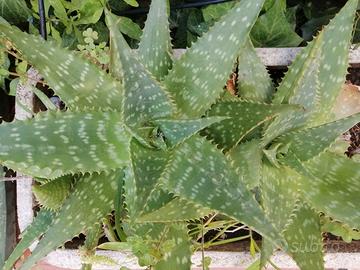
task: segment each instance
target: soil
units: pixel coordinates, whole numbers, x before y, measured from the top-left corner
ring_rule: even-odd
[[[277,86],[278,86],[288,69],[285,66],[284,68],[268,69],[269,73],[276,87]],[[351,82],[353,84],[360,86],[360,68],[349,68],[348,71],[348,73],[346,77],[346,80]]]
[[[348,70],[349,72],[347,76],[347,80],[352,82],[354,84],[360,86],[360,70],[358,67],[357,69],[353,68],[349,68]]]

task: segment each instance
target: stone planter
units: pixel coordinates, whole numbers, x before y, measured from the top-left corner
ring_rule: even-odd
[[[33,216],[33,196],[31,190],[32,179],[23,179],[17,182],[17,211],[19,228],[22,232],[32,222]],[[205,256],[212,257],[211,269],[215,270],[226,269],[244,269],[251,264],[254,260],[248,252],[205,252]],[[265,65],[271,68],[283,68],[289,65],[301,48],[261,48],[256,51]],[[50,253],[40,264],[42,269],[47,270],[54,269],[78,269],[81,265],[77,251],[61,249]],[[329,269],[360,269],[360,253],[329,253],[325,255],[326,267]],[[120,265],[125,266],[131,269],[141,269],[136,263],[136,259],[129,254],[109,251],[98,251],[99,254],[108,256],[119,262]],[[282,253],[276,253],[273,258],[274,263],[283,269],[297,269],[296,263],[286,255]],[[33,92],[25,85],[19,87],[17,92],[18,98],[24,104],[33,110]],[[355,68],[360,68],[360,49],[352,49],[350,52],[350,65]],[[203,269],[200,267],[201,257],[201,253],[196,253],[192,258],[195,269]],[[29,116],[17,106],[16,119],[24,119]],[[119,266],[98,266],[93,269],[119,269]],[[34,78],[38,76],[35,70],[29,69],[29,76]],[[182,54],[185,50],[176,50],[174,54],[177,57]],[[30,80],[29,84],[35,83]]]

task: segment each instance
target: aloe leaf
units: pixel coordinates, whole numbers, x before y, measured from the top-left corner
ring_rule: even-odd
[[[125,184],[125,187],[128,187],[127,194],[127,201],[131,216],[136,217],[144,208],[146,206],[150,196],[158,183],[158,181],[170,155],[170,153],[163,151],[147,148],[144,147],[134,140],[132,140],[130,148],[133,174],[132,175],[132,184]]]
[[[296,58],[275,94],[273,103],[283,103],[300,104],[305,108],[305,113],[292,113],[286,116],[279,117],[270,125],[265,133],[264,140],[266,144],[281,134],[290,129],[296,128],[304,125],[309,126],[316,126],[334,118],[330,112],[340,91],[345,78],[347,68],[348,46],[351,34],[351,27],[353,19],[354,1],[348,1],[347,5],[316,38]],[[335,47],[334,43],[341,45]],[[331,74],[330,79],[328,74]]]
[[[228,118],[226,117],[219,117],[215,116],[213,117],[209,117],[192,120],[174,120],[162,119],[153,121],[159,128],[161,132],[165,136],[165,141],[171,148],[177,145],[198,132],[203,129],[215,123],[220,122]]]
[[[284,232],[284,235],[289,245],[289,249],[292,256],[300,268],[302,270],[323,270],[324,268],[323,245],[321,227],[319,214],[314,211],[310,206],[303,202],[300,202],[292,215],[292,219]]]
[[[246,184],[249,189],[252,189],[259,185],[262,173],[261,171],[262,163],[262,159],[263,153],[262,155],[261,141],[258,139],[253,139],[253,140],[242,143],[238,145],[233,148],[227,153],[227,157],[232,161],[232,164],[238,174],[243,176],[244,183]]]
[[[91,270],[92,268],[92,264],[88,261],[94,260],[96,248],[98,245],[98,243],[103,231],[101,224],[95,224],[86,231],[86,238],[83,246],[79,248],[82,256],[82,261],[86,260],[85,264],[83,261],[82,266],[82,270]]]
[[[192,202],[177,198],[172,194],[161,189],[159,185],[159,178],[165,167],[168,157],[163,158],[163,154],[158,151],[154,151],[148,148],[143,148],[141,151],[137,150],[135,155],[134,147],[132,147],[132,157],[137,157],[133,163],[133,174],[131,177],[131,184],[125,183],[126,203],[128,207],[129,220],[125,220],[130,224],[141,223],[159,223],[184,221],[197,219],[209,214],[211,210],[196,204]]]
[[[151,119],[169,116],[172,112],[172,105],[168,96],[163,87],[159,84],[139,61],[129,47],[119,30],[117,26],[116,18],[107,11],[107,23],[110,30],[111,42],[111,48],[114,60],[113,65],[117,65],[118,61],[122,67],[115,67],[115,70],[122,69],[124,88],[124,102],[123,107],[124,119],[127,124],[131,126],[137,125],[141,125]]]
[[[49,182],[41,185],[33,185],[32,190],[37,200],[43,207],[52,211],[58,210],[63,204],[63,203],[69,194],[71,190],[73,178],[72,174],[66,176],[60,177]]]
[[[45,41],[40,37],[30,35],[23,32],[14,27],[10,27],[0,23],[0,31],[4,37],[10,41],[21,53],[24,58],[36,68],[45,79],[50,86],[66,105],[70,109],[80,109],[88,107],[106,110],[112,109],[121,111],[123,87],[120,83],[99,69],[94,65],[74,53],[59,47],[56,43],[49,41]]]
[[[236,100],[238,101],[229,101],[219,102],[213,105],[213,107],[207,113],[208,116],[218,116],[229,117],[229,119],[224,120],[221,122],[213,125],[204,130],[204,135],[206,135],[208,139],[212,140],[221,148],[228,150],[235,146],[248,134],[260,125],[270,120],[282,112],[288,112],[299,107],[292,105],[273,105]]]
[[[283,167],[277,168],[271,165],[264,163],[263,168],[261,184],[261,194],[263,207],[265,212],[279,231],[282,231],[289,220],[289,217],[295,206],[296,201],[298,198],[298,189],[299,187],[297,174],[287,167]]]
[[[149,214],[162,208],[163,208],[165,212],[167,208],[168,209],[167,205],[171,203],[175,198],[174,194],[170,193],[167,191],[160,188],[160,186],[156,186],[151,192],[148,198],[147,199],[146,204],[137,218],[137,222],[140,216]]]
[[[344,83],[347,72],[348,64],[348,51],[351,44],[353,25],[358,4],[358,0],[349,0],[338,14],[330,23],[327,27],[327,31],[324,32],[324,42],[322,46],[322,56],[319,68],[319,82],[320,90],[317,94],[316,114],[313,118],[313,125],[320,124],[333,119],[333,115],[329,113],[332,109]]]
[[[141,216],[137,218],[137,222],[167,223],[172,222],[176,222],[194,220],[198,219],[207,215],[211,213],[211,209],[197,205],[190,201],[185,200],[180,198],[175,198],[168,203],[162,207],[156,210]]]
[[[202,138],[195,136],[185,142],[175,149],[172,157],[169,161],[161,178],[162,185],[166,189],[185,199],[193,201],[202,205],[221,212],[242,222],[253,228],[271,241],[276,245],[282,244],[282,238],[270,223],[251,193],[247,189],[245,185],[225,157],[218,149],[209,142]]]
[[[7,225],[7,210],[6,197],[5,182],[0,182],[0,267],[2,267],[4,263],[5,259],[5,255],[7,246],[7,240],[6,242],[7,234],[7,229],[6,231]]]
[[[291,169],[284,167],[277,168],[264,162],[262,169],[262,176],[260,188],[261,188],[261,201],[265,212],[278,231],[283,231],[285,227],[290,221],[290,216],[296,204],[296,201],[299,196],[297,191],[299,187],[297,179],[299,177]],[[266,239],[264,239],[262,248],[261,259],[261,265],[264,266],[266,262],[271,256],[273,251],[276,247]]]
[[[280,136],[277,141],[285,145],[289,144],[289,150],[295,154],[299,160],[304,161],[308,160],[319,154],[324,151],[332,145],[340,135],[348,130],[360,121],[360,113],[346,118],[341,119],[336,121],[319,126],[311,128],[304,129],[297,131],[290,132],[285,135]]]
[[[170,8],[168,0],[152,0],[151,3],[150,8],[143,32],[143,34],[139,46],[139,55],[142,62],[145,66],[155,77],[158,80],[162,79],[168,72],[172,65],[171,52],[171,45],[169,25],[169,21],[168,19]]]
[[[129,138],[121,122],[121,118],[117,112],[45,112],[37,115],[34,119],[23,121],[16,121],[12,123],[5,123],[0,126],[0,140],[3,142],[0,146],[0,159],[3,164],[25,174],[44,178],[51,179],[67,174],[79,172],[90,172],[114,169],[124,166],[128,163],[129,156],[128,152],[129,144]]]
[[[277,118],[268,128],[265,133],[264,140],[266,144],[276,137],[288,130],[305,125],[310,126],[321,124],[334,118],[330,112],[332,108],[343,84],[347,68],[348,46],[347,44],[350,39],[351,27],[354,13],[351,9],[354,4],[349,1],[347,5],[335,18],[296,58],[275,94],[274,103],[282,103],[301,104],[305,109],[305,113],[294,113]],[[333,46],[334,36],[343,45],[337,46]],[[331,73],[331,80],[328,78]]]
[[[180,221],[200,218],[210,212],[209,210],[193,203],[178,198],[174,198],[174,195],[161,190],[159,186],[159,181],[161,174],[164,170],[171,153],[164,151],[157,150],[144,147],[133,140],[130,147],[131,151],[132,165],[133,175],[131,176],[132,180],[132,184],[125,184],[127,203],[130,211],[130,220],[137,222],[159,222]]]
[[[143,236],[149,234],[149,230],[153,236],[160,232],[163,226],[154,224],[137,224],[137,219],[143,214],[150,213],[162,207],[173,200],[174,196],[157,188],[159,178],[167,162],[169,153],[162,151],[144,147],[134,140],[133,140],[130,147],[132,164],[125,172],[124,194],[127,213],[126,219],[124,221],[124,228],[127,235],[139,235]]]
[[[267,264],[273,254],[273,253],[275,249],[274,245],[268,240],[264,238],[263,237],[261,244],[260,257],[258,260],[258,267],[254,269],[256,270],[263,269]]]
[[[274,93],[273,103],[278,104],[299,104],[303,106],[307,109],[312,109],[315,102],[319,64],[318,63],[322,52],[321,47],[323,40],[323,32],[319,32],[321,33],[298,54],[293,62],[289,67],[289,70],[280,84],[275,94]],[[310,89],[306,88],[310,87]]]
[[[240,54],[238,58],[238,77],[237,81],[238,85],[238,95],[244,99],[253,101],[258,102],[270,102],[274,89],[271,79],[266,68],[261,61],[256,52],[250,40],[248,40],[242,49]]]
[[[281,115],[274,120],[268,127],[265,132],[263,140],[266,144],[278,136],[289,130],[304,126],[313,112],[317,97],[316,93],[318,90],[318,79],[319,59],[321,55],[321,44],[323,35],[321,32],[318,37],[311,43],[298,55],[296,59],[290,67],[279,87],[274,97],[273,104],[298,104],[304,107],[304,111],[293,112]]]
[[[187,233],[187,228],[186,224],[175,224],[170,227],[168,232],[166,235],[166,240],[173,242],[173,248],[169,250],[169,251],[165,249],[166,253],[164,254],[164,258],[154,266],[154,270],[165,270],[172,269],[187,270],[191,268],[191,257],[192,253],[191,248],[191,242]]]
[[[124,171],[124,178],[123,197],[122,197],[124,204],[123,202],[124,210],[121,214],[121,218],[128,219],[129,219],[128,223],[132,223],[137,216],[137,214],[139,210],[139,206],[137,202],[138,196],[136,186],[136,180],[135,180],[133,168],[129,165]],[[132,231],[130,226],[128,231]],[[123,229],[126,230],[126,228]],[[125,234],[127,234],[126,231]],[[141,196],[140,199],[141,201]]]
[[[351,227],[356,229],[360,229],[360,217],[357,205],[360,205],[360,184],[358,180],[360,176],[359,163],[345,157],[327,152],[314,159],[304,164],[303,168],[309,173],[301,178],[301,187],[303,191],[303,196],[318,210],[323,212],[329,216],[346,223]]]
[[[119,184],[123,182],[121,180],[122,170],[114,171],[115,172],[87,175],[85,175],[77,181],[74,190],[68,198],[59,212],[54,219],[52,225],[44,235],[30,257],[22,265],[21,269],[28,269],[47,254],[75,236],[85,231],[99,222],[102,218],[111,213],[114,208],[115,192],[118,188]]]
[[[8,270],[12,269],[14,263],[22,256],[24,251],[34,242],[48,230],[52,223],[55,216],[55,212],[43,209],[42,208],[33,221],[26,229],[22,234],[20,242],[16,246],[7,260],[4,265],[3,270]]]
[[[186,52],[179,60],[174,62],[171,70],[164,80],[165,85],[172,95],[178,108],[178,114],[183,116],[195,118],[201,116],[219,97],[230,73],[231,73],[235,59],[238,54],[240,48],[244,46],[247,40],[249,32],[257,17],[264,1],[262,0],[247,0],[239,3],[224,16],[223,19],[215,23],[213,27],[190,48]]]

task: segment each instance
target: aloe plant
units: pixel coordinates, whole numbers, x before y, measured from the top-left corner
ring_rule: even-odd
[[[93,251],[98,233],[97,226],[115,210],[115,226],[121,242],[109,246],[116,249],[131,249],[139,259],[139,263],[152,269],[191,269],[191,240],[187,233],[187,221],[202,218],[215,210],[243,223],[263,236],[263,241],[260,268],[264,266],[275,248],[281,248],[292,256],[301,269],[324,269],[320,213],[343,223],[353,229],[360,229],[359,200],[358,163],[332,151],[331,147],[341,134],[360,121],[360,113],[333,122],[331,111],[346,74],[348,52],[357,0],[349,0],[341,11],[330,23],[297,57],[277,90],[273,86],[249,39],[249,33],[262,7],[263,0],[244,0],[238,3],[204,35],[178,60],[172,60],[168,23],[168,2],[164,0],[153,0],[138,52],[131,51],[119,30],[117,17],[107,10],[106,18],[110,34],[110,72],[106,73],[77,54],[58,47],[54,43],[26,34],[11,26],[0,24],[1,37],[40,72],[48,84],[67,105],[67,112],[51,111],[40,113],[30,120],[0,125],[0,160],[2,164],[36,178],[39,184],[34,188],[42,209],[3,268],[9,269],[25,248],[42,235],[39,243],[29,258],[24,262],[22,269],[28,269],[45,255],[80,233],[89,233],[89,240],[84,247]],[[238,58],[239,64],[239,83],[238,96],[230,96],[222,89]],[[246,75],[246,65],[253,69],[252,74]],[[259,191],[260,199],[255,199],[254,190]]]

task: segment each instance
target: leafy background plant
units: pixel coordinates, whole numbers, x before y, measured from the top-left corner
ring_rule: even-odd
[[[106,17],[111,37],[110,50],[109,75],[79,55],[62,49],[53,41],[47,43],[1,23],[0,27],[6,41],[6,52],[27,59],[18,62],[19,71],[27,68],[27,62],[32,63],[43,75],[47,83],[61,97],[68,107],[67,112],[51,111],[39,114],[33,120],[1,125],[2,141],[5,145],[15,145],[12,154],[2,145],[1,158],[4,164],[36,177],[38,185],[33,189],[43,207],[4,268],[10,267],[24,249],[39,236],[43,235],[39,245],[23,267],[29,267],[49,252],[81,232],[88,236],[83,250],[85,264],[104,260],[93,253],[100,235],[99,228],[102,222],[108,239],[123,241],[104,247],[112,249],[131,249],[141,264],[160,269],[175,265],[180,269],[189,269],[191,248],[186,221],[203,217],[213,212],[221,212],[233,219],[243,222],[263,235],[261,266],[265,264],[275,247],[281,247],[290,253],[302,269],[323,269],[320,211],[337,220],[355,236],[359,218],[356,211],[358,186],[354,180],[358,173],[358,163],[333,152],[330,147],[342,133],[359,121],[359,114],[330,123],[329,113],[345,79],[347,61],[329,65],[340,58],[346,60],[356,2],[352,0],[330,24],[297,58],[275,93],[265,68],[254,55],[254,48],[247,37],[261,7],[246,1],[239,2],[241,7],[247,5],[246,16],[252,11],[251,21],[239,31],[233,20],[242,20],[246,15],[238,16],[236,6],[223,18],[225,25],[232,25],[225,32],[220,21],[194,44],[180,60],[171,63],[167,16],[155,16],[160,9],[164,15],[168,9],[166,1],[154,1],[147,25],[164,25],[162,29],[146,26],[139,48],[139,57],[144,65],[133,54],[119,30],[117,17],[107,12]],[[224,92],[223,86],[232,70],[236,57],[240,64],[254,66],[256,78],[239,77],[237,97]],[[318,248],[309,253],[294,249],[296,243],[307,244],[316,243]],[[91,53],[96,48],[94,31],[87,31],[85,37]],[[335,47],[336,55],[328,43],[335,37],[345,46]],[[336,192],[348,195],[340,203]],[[231,45],[223,38],[225,33],[234,41]],[[89,142],[97,147],[90,148],[90,158],[86,155]],[[107,217],[115,208],[115,221]],[[29,137],[33,128],[43,130]],[[257,201],[253,196],[253,189],[258,191]],[[253,80],[262,82],[254,88]],[[198,135],[199,130],[210,142]],[[216,69],[219,61],[223,70]],[[24,147],[28,153],[24,161]],[[327,170],[321,171],[317,169],[326,166]],[[314,191],[328,189],[326,193]],[[149,55],[148,48],[155,48]],[[210,141],[223,150],[219,151]]]

